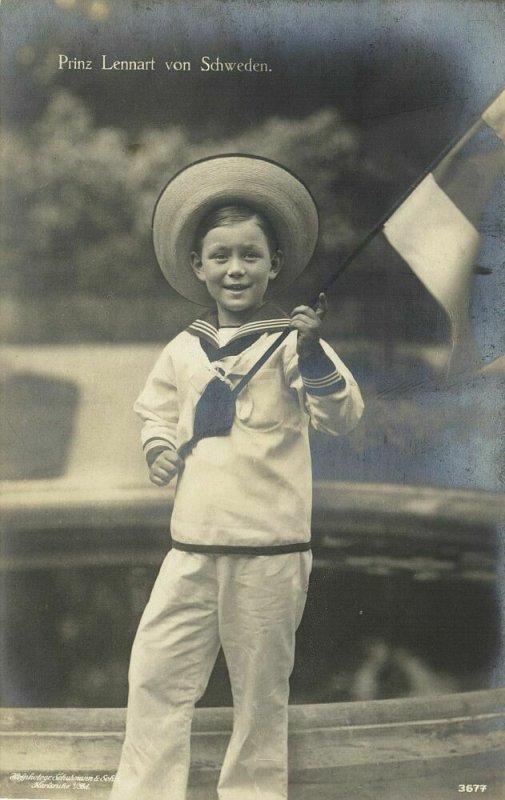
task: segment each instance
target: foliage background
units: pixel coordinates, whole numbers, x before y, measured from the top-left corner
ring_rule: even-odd
[[[504,64],[502,36],[505,30],[504,4],[463,0],[418,3],[408,0],[354,2],[198,0],[192,3],[137,0],[6,0],[2,6],[2,171],[2,283],[0,332],[5,341],[164,341],[199,311],[173,295],[158,272],[149,238],[153,202],[172,173],[194,159],[219,152],[241,151],[276,158],[300,174],[313,191],[321,212],[322,236],[311,270],[283,300],[286,305],[303,301],[428,163],[499,88]],[[330,337],[387,341],[442,342],[448,334],[444,318],[402,262],[386,257],[377,244],[339,280],[333,292],[335,315],[328,321]],[[199,72],[201,55],[235,60],[251,58],[269,63],[270,74]],[[154,73],[100,71],[101,55],[111,59],[157,59]],[[92,70],[59,69],[59,54],[94,62]],[[163,61],[177,58],[191,61],[191,72],[168,73]]]

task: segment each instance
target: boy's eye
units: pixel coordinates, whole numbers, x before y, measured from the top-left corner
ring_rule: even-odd
[[[219,263],[223,263],[227,260],[227,255],[224,253],[217,253],[212,256],[211,257]]]
[[[251,260],[256,260],[259,256],[259,254],[255,251],[247,251],[246,254],[246,259]]]

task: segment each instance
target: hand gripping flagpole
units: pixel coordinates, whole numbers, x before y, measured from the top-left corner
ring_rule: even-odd
[[[236,397],[278,348],[291,332],[292,328],[288,325],[232,389],[223,376],[216,377],[208,384],[196,406],[194,427],[192,438],[180,447],[178,453],[182,459],[186,458],[198,441],[204,438],[226,435],[231,428],[234,418]],[[505,91],[502,90],[476,115],[462,133],[458,133],[429,164],[410,186],[400,196],[357,245],[344,259],[335,271],[328,276],[321,287],[307,304],[313,308],[317,308],[320,294],[326,292],[349,266],[381,231],[393,215],[444,159],[456,155],[486,120],[482,117],[493,109],[502,126],[505,112]]]

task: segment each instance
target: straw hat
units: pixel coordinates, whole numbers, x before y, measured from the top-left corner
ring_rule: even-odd
[[[276,231],[280,248],[285,256],[283,266],[275,281],[270,284],[267,294],[279,293],[303,271],[312,256],[318,238],[318,212],[314,201],[308,189],[296,176],[280,165],[268,159],[242,154],[228,154],[208,158],[193,163],[176,174],[162,191],[155,206],[153,218],[153,243],[158,263],[167,281],[179,294],[200,305],[209,305],[211,301],[205,286],[196,277],[190,265],[190,253],[194,248],[195,233],[200,222],[210,211],[220,206],[232,204],[246,204],[266,216]]]

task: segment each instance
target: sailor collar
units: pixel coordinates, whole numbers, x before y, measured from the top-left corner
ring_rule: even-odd
[[[290,318],[281,308],[270,302],[265,302],[254,312],[249,320],[239,327],[225,346],[220,347],[218,332],[219,326],[216,309],[211,309],[202,316],[190,324],[186,331],[199,337],[201,345],[211,362],[227,355],[236,355],[248,347],[264,333],[269,332],[273,333],[280,332],[286,328]]]

